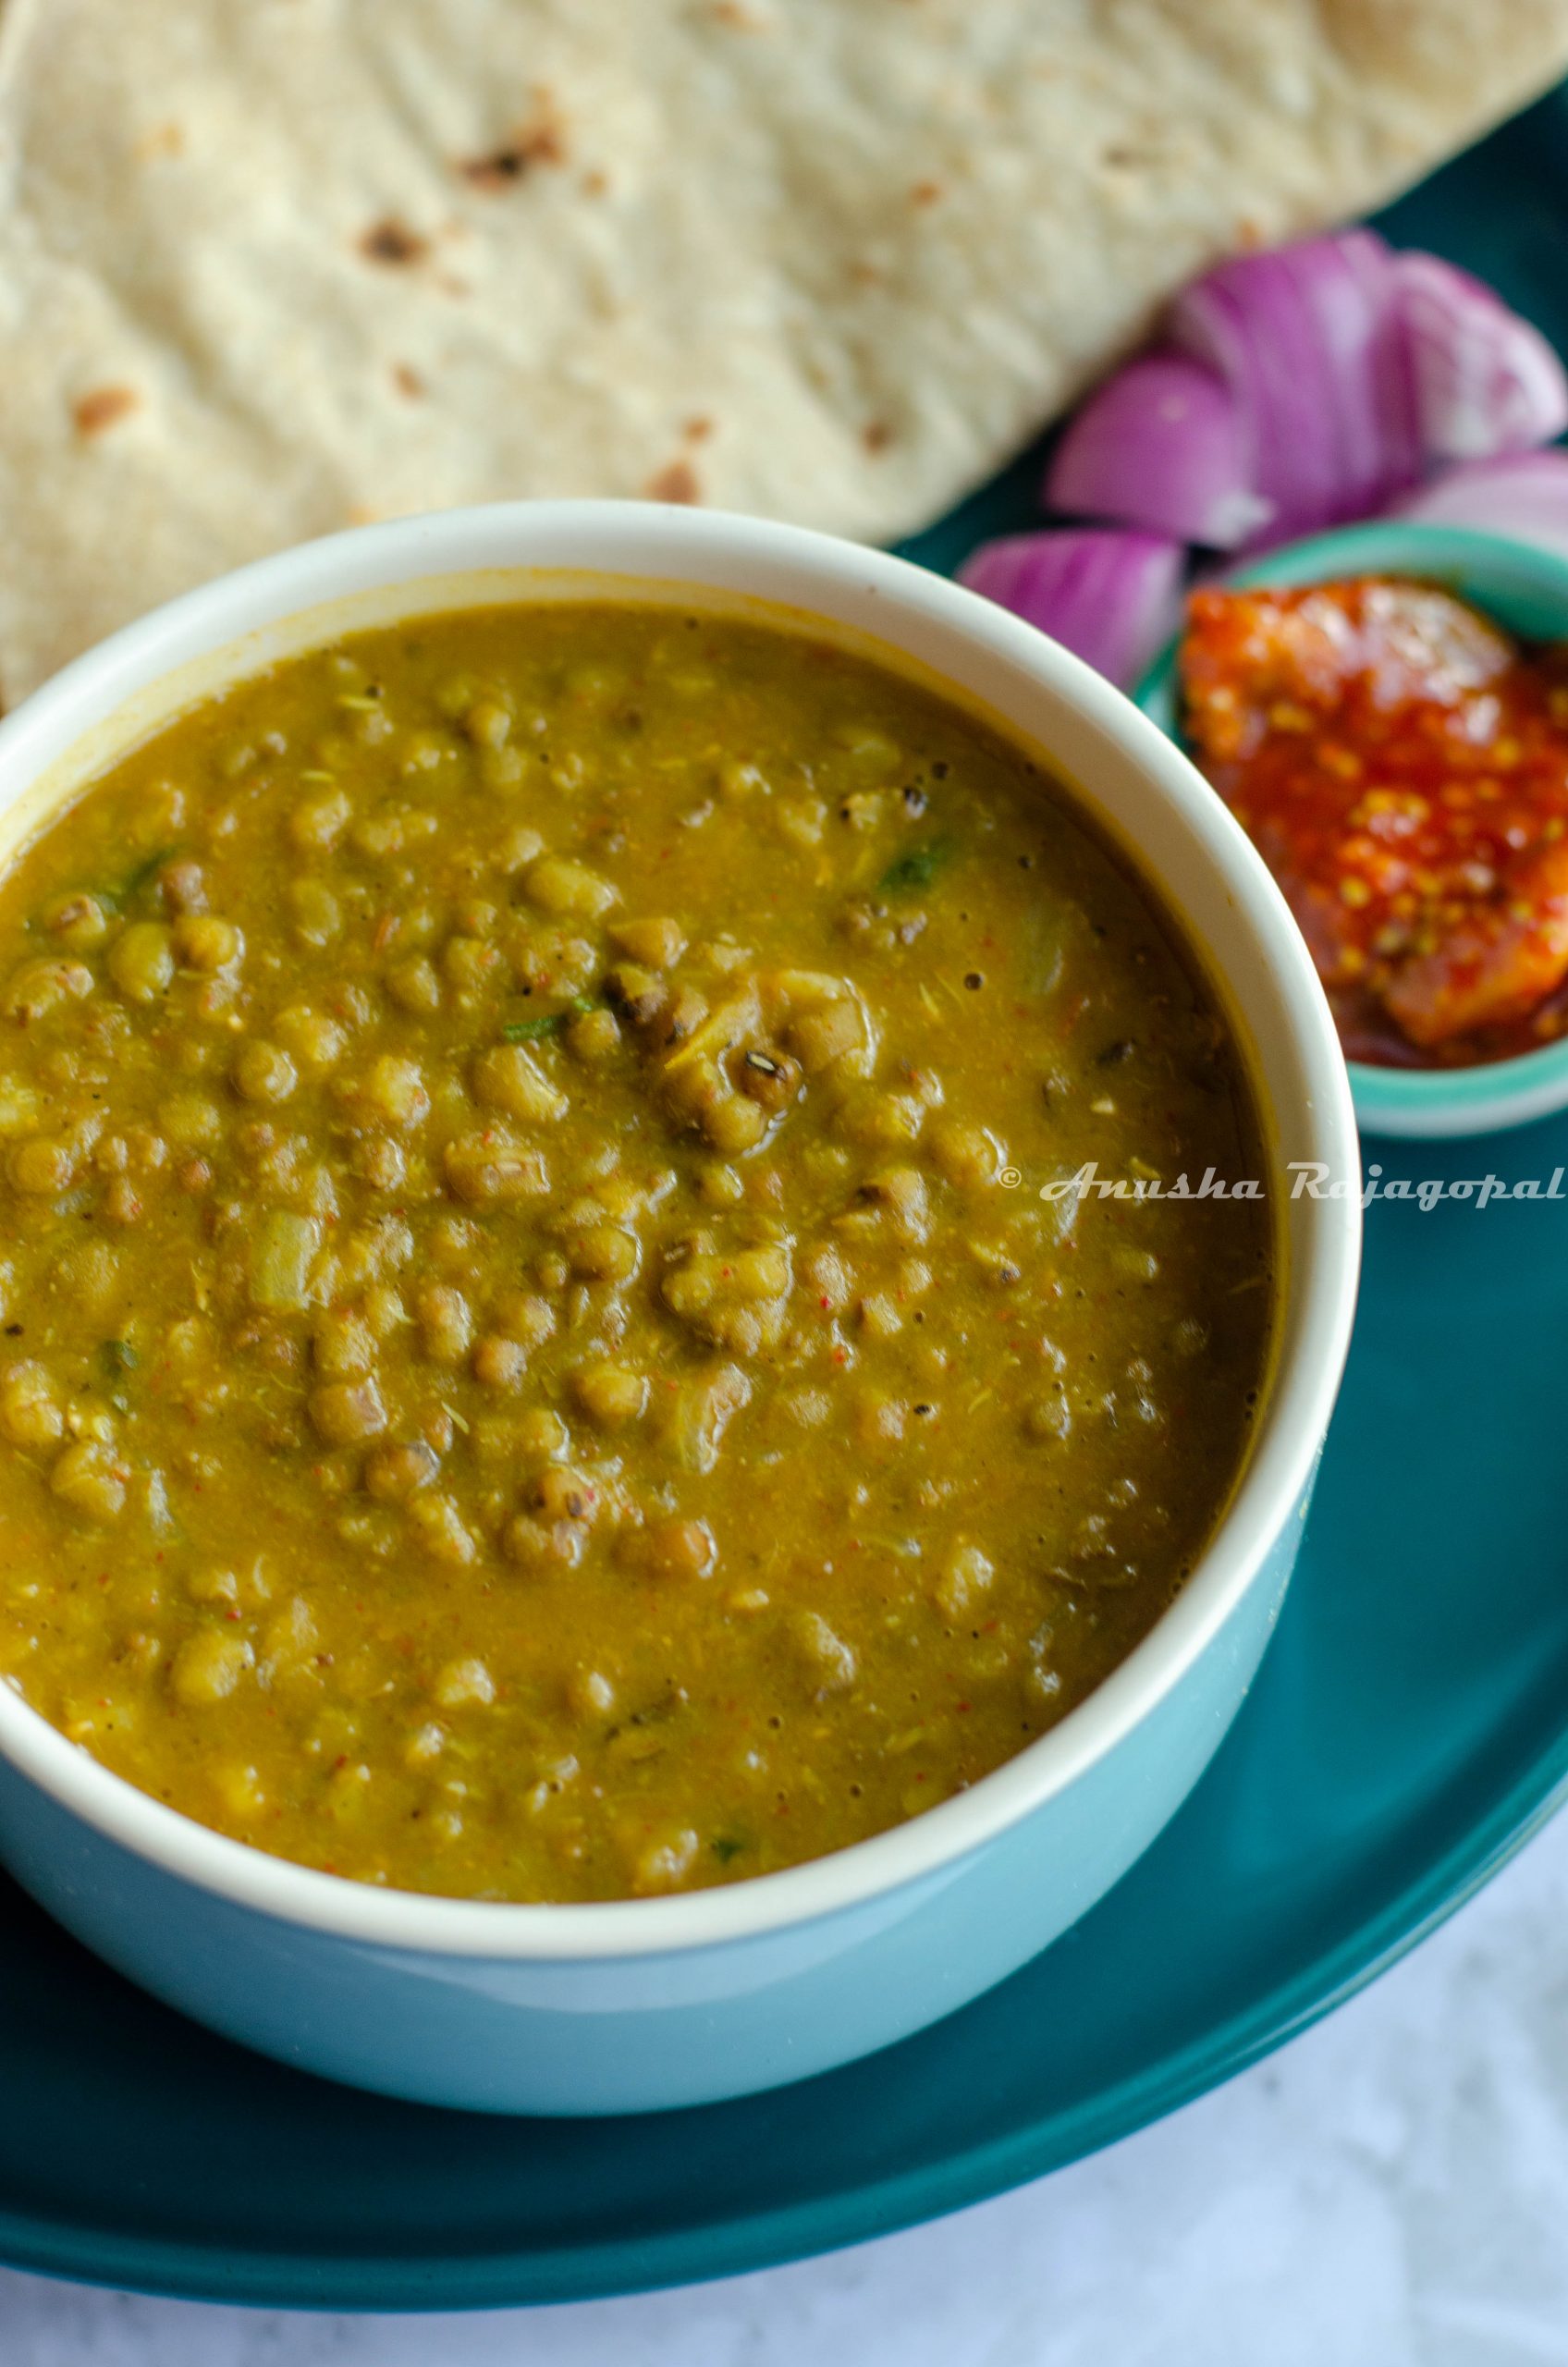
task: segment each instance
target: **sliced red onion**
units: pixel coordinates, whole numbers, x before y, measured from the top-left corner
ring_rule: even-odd
[[[1375,232],[1357,229],[1226,262],[1180,293],[1167,315],[1170,344],[1137,359],[1094,393],[1062,434],[1044,490],[1050,509],[1124,523],[1214,549],[1259,548],[1301,533],[1378,511],[1419,483],[1434,462],[1478,460],[1538,447],[1568,426],[1568,374],[1544,337],[1473,276],[1426,252],[1393,252]]]
[[[1395,316],[1410,357],[1418,432],[1427,461],[1477,460],[1544,445],[1568,427],[1568,378],[1555,351],[1534,326],[1509,309],[1490,288],[1437,256],[1411,250],[1391,257]]]
[[[1185,552],[1177,541],[1149,533],[1087,529],[1060,529],[1003,538],[980,546],[960,570],[960,581],[1034,624],[1124,689],[1134,683],[1178,626]]]
[[[1452,467],[1397,505],[1397,514],[1409,520],[1503,534],[1568,557],[1568,450],[1552,448],[1506,455]]]
[[[1169,333],[1178,346],[1219,374],[1235,399],[1245,439],[1243,476],[1269,511],[1264,539],[1274,540],[1367,513],[1420,477],[1412,373],[1395,305],[1391,251],[1375,232],[1354,230],[1227,262],[1179,294],[1170,310]]]
[[[1047,508],[1059,512],[1128,523],[1209,547],[1231,549],[1267,522],[1269,508],[1249,489],[1247,442],[1235,397],[1213,371],[1184,354],[1156,351],[1131,362],[1098,387],[1068,423],[1056,449],[1043,489]]]

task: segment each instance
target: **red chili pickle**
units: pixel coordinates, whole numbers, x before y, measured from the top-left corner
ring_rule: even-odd
[[[1180,659],[1186,739],[1198,763],[1254,839],[1285,891],[1323,977],[1348,1057],[1400,1066],[1470,1065],[1514,1056],[1568,1030],[1568,648],[1525,647],[1448,591],[1412,581],[1366,578],[1289,590],[1200,591],[1192,595]]]

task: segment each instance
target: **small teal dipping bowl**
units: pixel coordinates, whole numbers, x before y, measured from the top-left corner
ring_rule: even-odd
[[[1519,636],[1538,642],[1568,638],[1568,559],[1507,538],[1445,526],[1388,519],[1341,528],[1280,548],[1224,574],[1226,584],[1292,586],[1372,573],[1408,576],[1445,585]],[[1404,1070],[1356,1061],[1347,1062],[1356,1113],[1364,1132],[1407,1138],[1462,1136],[1504,1130],[1568,1108],[1568,1037],[1512,1059],[1456,1069]],[[1133,693],[1137,703],[1166,731],[1178,740],[1177,644],[1171,643]]]

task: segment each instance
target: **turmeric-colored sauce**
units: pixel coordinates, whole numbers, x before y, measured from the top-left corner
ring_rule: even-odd
[[[366,1881],[486,1899],[587,1899],[694,1888],[797,1863],[894,1824],[985,1776],[1079,1702],[1151,1626],[1201,1552],[1242,1464],[1273,1312],[1268,1204],[1246,1198],[1100,1198],[1073,1177],[1263,1176],[1248,1081],[1217,1003],[1146,888],[1106,850],[1029,754],[900,676],[782,630],[656,607],[547,605],[434,617],[291,660],[178,719],[93,783],[0,880],[0,1674],[75,1742],[154,1797],[269,1852]]]

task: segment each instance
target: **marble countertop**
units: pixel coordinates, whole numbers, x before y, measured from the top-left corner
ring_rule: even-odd
[[[0,2270],[0,2367],[1568,2367],[1568,1817],[1562,1818],[1446,1928],[1366,1993],[1252,2072],[1119,2146],[1031,2187],[931,2226],[813,2262],[652,2297],[469,2317],[338,2319],[190,2305],[76,2288]]]

